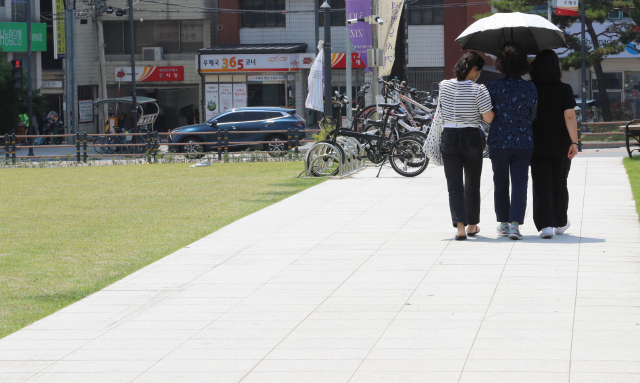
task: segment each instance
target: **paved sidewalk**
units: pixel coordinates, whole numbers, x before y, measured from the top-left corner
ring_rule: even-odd
[[[620,158],[579,158],[574,161],[570,179],[572,225],[567,234],[547,241],[537,237],[529,210],[523,232],[526,240],[518,242],[496,236],[490,164],[485,162],[482,186],[483,205],[480,237],[463,242],[453,242],[443,168],[431,167],[416,179],[400,177],[387,168],[377,180],[371,168],[350,179],[330,180],[236,222],[180,250],[89,297],[0,340],[0,382],[291,382],[396,382],[623,383],[640,382],[640,229],[628,181]]]

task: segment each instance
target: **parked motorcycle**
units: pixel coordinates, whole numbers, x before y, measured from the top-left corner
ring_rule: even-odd
[[[52,111],[45,117],[43,122],[44,126],[44,135],[56,135],[64,133],[64,127],[62,122],[59,118],[58,112]],[[53,137],[53,144],[61,144],[64,137]],[[41,144],[46,145],[50,143],[50,137],[45,137]]]

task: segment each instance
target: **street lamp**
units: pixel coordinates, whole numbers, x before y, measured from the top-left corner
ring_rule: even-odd
[[[330,19],[331,21],[330,12],[331,8],[328,0],[325,0],[323,4],[319,7],[324,11],[324,71],[325,75],[324,86],[324,116],[331,121],[332,119],[332,108],[333,108],[331,95],[332,93],[331,83],[332,85],[331,62],[331,36]]]

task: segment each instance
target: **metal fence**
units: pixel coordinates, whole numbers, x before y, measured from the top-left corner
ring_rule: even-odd
[[[445,77],[444,67],[408,67],[407,72],[408,82],[410,86],[421,90],[430,92],[438,89],[438,85]]]

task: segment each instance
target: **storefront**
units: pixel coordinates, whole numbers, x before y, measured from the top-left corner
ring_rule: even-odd
[[[296,105],[297,88],[296,83],[300,81],[300,54],[306,50],[307,44],[278,44],[252,45],[219,46],[203,49],[198,52],[198,66],[197,71],[201,78],[203,91],[202,96],[202,103],[205,107],[205,119],[209,119],[232,108],[260,106],[267,106],[293,108],[302,108],[304,105]]]

